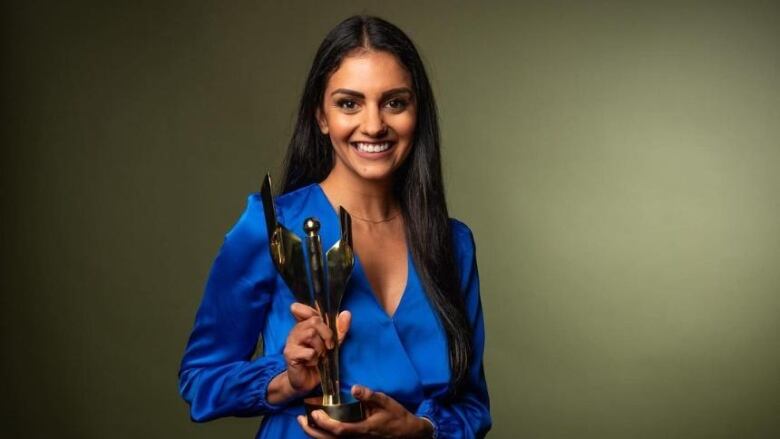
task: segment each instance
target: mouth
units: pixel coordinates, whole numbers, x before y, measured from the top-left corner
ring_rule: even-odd
[[[362,153],[369,154],[377,154],[385,152],[392,148],[395,144],[395,142],[389,141],[383,142],[349,142],[358,151]]]

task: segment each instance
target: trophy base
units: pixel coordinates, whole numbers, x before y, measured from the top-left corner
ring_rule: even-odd
[[[341,422],[358,422],[365,419],[365,412],[361,402],[351,398],[343,403],[336,405],[322,405],[322,396],[317,396],[304,399],[304,404],[309,426],[316,427],[316,423],[312,417],[312,412],[316,410],[322,410],[332,418]]]

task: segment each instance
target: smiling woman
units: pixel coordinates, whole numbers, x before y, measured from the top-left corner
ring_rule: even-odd
[[[343,60],[340,66],[330,77],[325,93],[326,98],[321,109],[317,109],[317,118],[322,133],[329,136],[334,149],[336,160],[328,179],[360,179],[370,181],[374,184],[391,183],[392,175],[401,165],[409,154],[416,124],[416,109],[411,88],[411,78],[408,72],[391,53],[359,48]]]
[[[331,75],[325,93],[326,98],[322,110],[317,109],[317,118],[322,133],[330,136],[336,157],[336,163],[330,175],[336,179],[347,178],[359,178],[367,180],[388,180],[403,162],[410,151],[416,122],[416,111],[409,73],[391,53],[358,48],[343,60],[340,67]]]
[[[483,437],[492,424],[482,362],[484,335],[474,241],[468,226],[448,216],[442,181],[436,106],[426,72],[412,42],[399,28],[377,17],[356,16],[343,21],[328,34],[316,54],[300,103],[297,124],[287,152],[283,193],[275,198],[279,221],[301,237],[305,218],[319,217],[322,246],[329,249],[339,238],[338,206],[344,207],[355,220],[352,229],[356,259],[337,322],[337,334],[333,334],[314,308],[297,303],[270,259],[261,198],[251,194],[246,211],[228,234],[212,269],[179,372],[180,393],[190,405],[193,420],[204,421],[222,416],[264,415],[258,437],[304,437],[327,438],[358,435],[372,437]],[[320,379],[317,364],[328,351],[340,345],[342,392],[364,402],[366,419],[353,423],[341,422],[315,410],[311,426],[303,415],[303,398],[318,390]],[[250,358],[259,333],[263,337],[264,355],[255,359]]]

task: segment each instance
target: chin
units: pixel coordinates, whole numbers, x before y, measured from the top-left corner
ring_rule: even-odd
[[[399,159],[397,159],[380,162],[373,162],[359,159],[351,162],[351,168],[355,174],[364,180],[376,182],[391,180],[400,167]]]
[[[385,181],[392,178],[393,172],[385,170],[379,171],[380,170],[375,171],[370,170],[366,171],[361,171],[355,172],[361,179],[374,182],[378,182]]]

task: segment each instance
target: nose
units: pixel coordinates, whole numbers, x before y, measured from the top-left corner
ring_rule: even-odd
[[[374,107],[364,112],[364,117],[362,123],[361,130],[364,135],[372,137],[381,137],[385,135],[388,128],[383,119],[380,110]]]

